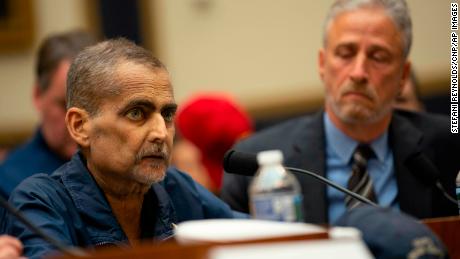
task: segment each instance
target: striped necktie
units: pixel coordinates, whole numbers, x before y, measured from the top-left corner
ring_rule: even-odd
[[[369,145],[360,144],[356,149],[353,154],[352,171],[351,175],[349,179],[347,188],[352,191],[365,197],[373,202],[377,202],[372,181],[368,174],[367,167],[368,160],[375,155],[373,151]],[[354,208],[360,204],[361,202],[349,196],[346,196],[345,201],[347,208],[350,209]]]

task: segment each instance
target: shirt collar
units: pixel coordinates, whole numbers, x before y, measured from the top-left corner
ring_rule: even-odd
[[[340,159],[345,163],[349,163],[351,159],[353,153],[359,143],[345,134],[341,131],[333,124],[328,115],[327,112],[324,112],[324,118],[326,141],[326,148],[332,151],[337,154]],[[386,130],[383,134],[376,139],[370,143],[370,145],[375,154],[377,158],[380,162],[384,162],[388,149],[388,131]]]

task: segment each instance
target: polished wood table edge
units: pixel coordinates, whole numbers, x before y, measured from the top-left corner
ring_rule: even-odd
[[[203,259],[208,258],[208,253],[211,248],[235,245],[269,243],[275,243],[296,241],[300,241],[328,239],[329,235],[326,228],[325,231],[309,234],[292,235],[280,237],[239,241],[217,242],[184,244],[178,243],[175,239],[171,239],[165,242],[143,242],[140,244],[135,246],[121,247],[112,247],[102,248],[95,250],[87,250],[88,255],[83,258],[96,258],[100,259],[111,258],[115,259],[120,258],[141,258],[172,259],[176,258],[199,259]],[[64,255],[51,258],[69,259],[72,258],[82,258],[68,255]]]
[[[448,251],[451,258],[460,258],[460,216],[450,216],[448,217],[433,218],[425,219],[421,220],[421,222],[431,229],[445,245]]]
[[[319,225],[323,227],[325,231],[311,234],[295,235],[281,237],[252,240],[225,242],[218,242],[202,244],[197,243],[193,244],[180,244],[174,239],[159,243],[145,242],[135,246],[122,248],[118,247],[107,248],[103,248],[95,250],[86,250],[89,254],[86,258],[98,258],[102,259],[109,258],[113,259],[124,258],[134,258],[138,259],[142,258],[169,259],[183,258],[190,259],[209,259],[208,253],[212,248],[233,245],[255,244],[260,243],[302,241],[322,239],[328,239],[330,226],[324,225]],[[460,258],[460,246],[457,244],[460,239],[460,216],[450,216],[452,217],[433,218],[420,220],[421,223],[429,227],[440,239],[446,246],[450,254],[451,258]],[[79,258],[70,256],[53,257],[65,259],[70,258]]]
[[[432,223],[445,222],[460,222],[460,215],[458,216],[452,216],[444,217],[432,218],[422,219],[421,222],[427,225]]]

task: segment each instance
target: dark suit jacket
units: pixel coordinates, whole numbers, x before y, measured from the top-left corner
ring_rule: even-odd
[[[460,169],[460,134],[450,134],[450,121],[445,117],[437,115],[395,111],[389,129],[389,142],[394,158],[394,169],[398,190],[398,199],[401,210],[418,218],[427,218],[451,215],[458,215],[458,209],[455,203],[449,201],[435,184],[439,181],[450,196],[455,197],[455,178]],[[280,149],[284,155],[284,165],[305,169],[327,177],[325,170],[326,166],[325,155],[325,139],[323,117],[323,112],[319,112],[313,115],[297,118],[262,131],[239,143],[235,146],[236,150],[255,153],[263,150]],[[295,174],[301,186],[304,198],[304,217],[306,222],[317,223],[328,223],[328,204],[325,185],[306,175]],[[233,175],[225,173],[221,197],[234,209],[248,213],[248,199],[247,190],[251,177]]]

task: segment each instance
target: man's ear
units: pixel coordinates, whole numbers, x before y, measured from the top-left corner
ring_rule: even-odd
[[[33,97],[33,103],[37,111],[41,111],[42,109],[41,91],[39,87],[38,83],[35,83],[33,87],[33,94],[32,99]]]
[[[324,81],[324,77],[325,55],[326,55],[325,50],[326,49],[322,48],[318,51],[318,71],[321,79]]]
[[[400,85],[399,88],[399,92],[402,92],[403,88],[408,80],[409,80],[411,73],[411,63],[408,59],[403,66],[403,73],[401,79]]]
[[[77,144],[83,148],[89,146],[90,142],[90,118],[88,112],[82,109],[76,107],[72,107],[67,110],[65,121],[68,131],[70,135]]]

